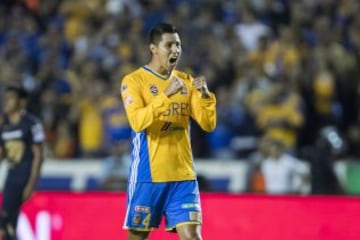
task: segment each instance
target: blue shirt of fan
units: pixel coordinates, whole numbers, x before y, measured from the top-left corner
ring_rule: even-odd
[[[110,108],[105,109],[102,114],[103,114],[104,124],[104,146],[108,146],[106,147],[112,146],[118,142],[118,141],[125,140],[130,140],[131,138],[131,129],[127,120],[124,108],[123,109],[122,105],[118,105]]]

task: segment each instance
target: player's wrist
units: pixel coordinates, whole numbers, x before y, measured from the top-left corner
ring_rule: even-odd
[[[165,96],[169,98],[170,97],[174,94],[173,93],[169,91],[165,90],[164,92]]]
[[[208,99],[209,97],[210,99],[210,93],[208,89],[206,88],[208,87],[205,87],[201,89],[201,94],[202,98]]]

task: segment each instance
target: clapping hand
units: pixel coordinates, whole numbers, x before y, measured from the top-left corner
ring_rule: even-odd
[[[174,77],[165,91],[165,95],[169,97],[175,94],[180,91],[184,86],[185,88],[185,83],[181,80],[175,77]]]
[[[210,93],[208,89],[206,81],[204,76],[200,76],[193,79],[193,85],[197,90],[201,91],[203,99],[204,98],[208,98],[210,97]]]

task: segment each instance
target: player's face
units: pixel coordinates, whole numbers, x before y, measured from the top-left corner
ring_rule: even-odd
[[[164,33],[160,42],[156,45],[154,45],[152,50],[154,55],[157,57],[162,69],[169,71],[173,70],[176,66],[180,58],[182,49],[181,47],[181,43],[179,35],[176,33]]]
[[[4,93],[3,100],[4,111],[6,114],[10,114],[17,111],[21,108],[21,100],[16,93],[11,91],[8,91]]]

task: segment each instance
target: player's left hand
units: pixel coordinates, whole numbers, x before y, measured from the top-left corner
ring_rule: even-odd
[[[197,90],[201,91],[202,95],[202,97],[207,98],[211,97],[207,86],[206,80],[204,76],[200,76],[193,79],[193,85]]]
[[[33,187],[31,186],[26,186],[23,192],[23,202],[27,201],[31,196],[33,192]]]

